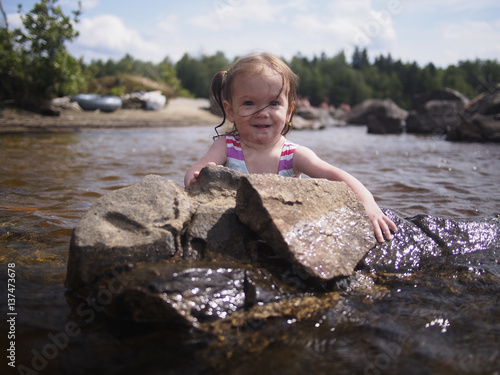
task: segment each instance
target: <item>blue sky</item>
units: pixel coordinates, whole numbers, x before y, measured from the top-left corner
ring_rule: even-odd
[[[444,67],[462,60],[479,58],[500,60],[500,1],[494,0],[229,0],[82,0],[83,13],[77,26],[80,37],[68,46],[70,53],[89,62],[93,59],[120,59],[127,53],[140,60],[158,62],[167,57],[175,63],[185,52],[195,56],[222,51],[230,58],[254,51],[269,51],[288,59],[299,53],[307,57],[318,56],[323,52],[332,57],[343,50],[349,59],[356,45],[367,49],[371,59],[382,54],[407,62],[417,62],[421,67],[431,62],[438,66]],[[20,24],[16,4],[21,3],[25,12],[32,8],[36,0],[2,0],[11,28]],[[59,0],[67,15],[76,8],[77,0]]]

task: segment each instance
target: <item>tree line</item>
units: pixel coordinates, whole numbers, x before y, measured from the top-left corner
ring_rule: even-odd
[[[167,57],[159,63],[141,61],[128,54],[119,60],[96,60],[86,63],[69,55],[65,47],[66,42],[73,40],[79,35],[73,28],[81,13],[80,9],[74,11],[72,18],[64,15],[55,0],[40,0],[29,13],[22,15],[24,29],[9,31],[6,27],[0,29],[0,100],[10,99],[22,103],[85,92],[93,88],[92,82],[106,77],[130,74],[142,76],[168,85],[176,95],[208,98],[211,79],[216,72],[227,69],[234,61],[220,51],[212,55],[191,55],[187,53],[175,63]],[[381,55],[370,61],[367,49],[356,48],[349,60],[343,51],[329,57],[325,52],[319,56],[309,57],[298,54],[285,61],[300,78],[298,96],[308,98],[313,106],[325,102],[337,106],[343,103],[354,105],[368,98],[391,98],[400,106],[407,109],[411,107],[411,100],[413,95],[447,87],[456,90],[469,97],[474,97],[500,81],[500,65],[498,61],[481,59],[463,61],[442,69],[430,63],[423,67],[414,62],[405,62],[393,59],[391,55]]]
[[[495,60],[460,61],[457,65],[451,65],[446,68],[438,68],[431,63],[421,68],[416,62],[410,63],[393,59],[390,54],[386,56],[380,55],[370,62],[367,50],[356,48],[349,62],[343,51],[331,57],[324,54],[310,58],[299,54],[285,61],[299,77],[300,81],[298,92],[299,96],[308,98],[313,106],[325,102],[337,106],[343,103],[354,105],[368,98],[391,98],[402,108],[410,108],[413,95],[446,87],[454,89],[471,98],[486,90],[500,80],[500,64]],[[229,67],[235,61],[228,58],[220,51],[212,55],[193,56],[186,53],[175,64],[167,58],[157,65],[137,60],[128,55],[116,62],[109,60],[105,63],[100,60],[93,61],[86,67],[97,77],[130,73],[143,75],[153,79],[163,80],[176,88],[181,88],[196,97],[208,97],[212,78],[214,74]]]

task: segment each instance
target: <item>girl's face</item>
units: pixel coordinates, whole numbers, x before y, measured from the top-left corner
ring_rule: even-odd
[[[270,143],[280,139],[282,131],[285,125],[289,120],[290,114],[287,96],[283,86],[282,77],[273,70],[267,69],[259,74],[243,74],[234,78],[230,101],[225,100],[223,104],[229,121],[234,123],[238,131],[242,141],[261,144]]]

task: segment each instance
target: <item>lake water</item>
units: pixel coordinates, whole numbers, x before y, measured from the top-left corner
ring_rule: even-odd
[[[117,362],[127,363],[127,345],[110,332],[106,322],[96,322],[72,340],[70,345],[46,351],[47,356],[38,358],[36,354],[47,348],[49,334],[63,331],[72,314],[65,295],[64,283],[69,243],[72,230],[84,213],[96,199],[110,191],[135,183],[148,174],[157,174],[182,183],[185,170],[209,148],[214,132],[210,127],[184,128],[108,130],[92,130],[72,133],[0,134],[0,250],[2,307],[7,305],[7,268],[15,269],[15,290],[10,290],[15,297],[16,322],[15,327],[16,365],[38,366],[40,370],[53,369],[45,373],[69,373],[73,362],[84,369],[70,373],[105,373],[105,358],[116,365],[111,373],[119,373]],[[450,143],[440,137],[408,135],[369,135],[364,127],[340,127],[317,131],[294,131],[287,138],[312,149],[325,160],[351,173],[364,183],[376,198],[380,206],[393,210],[406,217],[422,214],[455,218],[481,218],[500,214],[500,144]],[[0,348],[5,354],[10,343],[2,333]],[[1,327],[12,329],[6,322],[5,307]],[[136,359],[133,363],[138,374],[141,361]],[[158,348],[151,349],[159,358]]]

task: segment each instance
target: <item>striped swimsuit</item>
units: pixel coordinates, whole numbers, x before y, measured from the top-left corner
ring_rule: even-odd
[[[240,140],[238,135],[226,135],[227,158],[225,166],[232,169],[240,171],[249,175],[245,162],[241,146]],[[278,175],[286,177],[297,177],[294,172],[293,167],[293,155],[297,147],[297,145],[285,139],[280,158]]]

